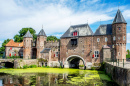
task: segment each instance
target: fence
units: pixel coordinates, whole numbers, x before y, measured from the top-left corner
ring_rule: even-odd
[[[125,68],[130,68],[130,60],[126,59],[116,59],[106,58],[105,61],[110,63],[111,64],[115,66],[117,66]]]

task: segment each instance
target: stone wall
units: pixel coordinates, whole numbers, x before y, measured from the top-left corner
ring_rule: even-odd
[[[22,69],[24,65],[29,65],[27,66],[33,65],[37,65],[38,67],[38,60],[36,59],[27,59],[29,60],[23,59],[16,59],[18,60],[14,60],[14,68],[18,68],[22,67]]]
[[[103,45],[112,45],[111,36],[112,35],[102,35],[100,36],[93,36],[79,37],[77,38],[78,42],[79,43],[75,46],[72,46],[71,43],[71,39],[73,38],[61,38],[60,41],[60,60],[62,61],[66,60],[66,58],[72,55],[78,55],[82,57],[84,59],[85,59],[86,62],[98,63],[102,63],[103,61],[103,49],[102,51]],[[94,51],[99,51],[99,57],[97,58],[92,58],[92,56],[94,53]],[[97,42],[97,38],[101,39],[99,40],[101,41]],[[105,37],[107,37],[107,41],[105,41]]]
[[[130,86],[130,69],[123,68],[111,65],[112,64],[106,63],[105,64],[105,70],[108,75],[118,84],[121,86]]]

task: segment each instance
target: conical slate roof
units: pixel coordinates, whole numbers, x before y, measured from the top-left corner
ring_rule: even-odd
[[[46,36],[46,35],[43,29],[42,28],[38,35],[39,36]]]
[[[113,23],[126,23],[126,22],[120,10],[118,9],[117,13],[114,19]]]
[[[33,38],[33,37],[29,30],[28,30],[26,34],[24,35],[24,39],[25,37],[28,38]]]

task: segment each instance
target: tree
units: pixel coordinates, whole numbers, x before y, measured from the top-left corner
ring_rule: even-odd
[[[56,41],[60,40],[55,36],[48,36],[47,39],[47,41],[55,41],[58,40]]]
[[[36,31],[32,28],[22,28],[19,32],[19,34],[16,34],[14,37],[14,41],[17,42],[22,42],[23,40],[23,36],[27,33],[28,29],[33,36],[33,40],[36,40],[37,36],[36,35]]]
[[[130,54],[129,48],[128,50],[127,48],[127,53]]]
[[[4,40],[3,44],[2,42],[2,47],[0,47],[0,52],[4,52],[5,50],[5,45],[12,39],[6,39],[8,40]]]

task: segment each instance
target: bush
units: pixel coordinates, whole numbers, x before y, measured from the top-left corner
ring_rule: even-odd
[[[84,65],[79,65],[79,67],[84,67]]]
[[[8,59],[20,58],[20,56],[10,56],[12,57],[7,56],[7,60]]]
[[[91,67],[92,70],[95,70],[97,68],[95,67]]]
[[[24,69],[26,69],[30,67],[28,65],[24,65],[23,68]]]
[[[49,68],[49,66],[46,66],[46,68]]]
[[[37,65],[30,65],[29,68],[37,68]]]

